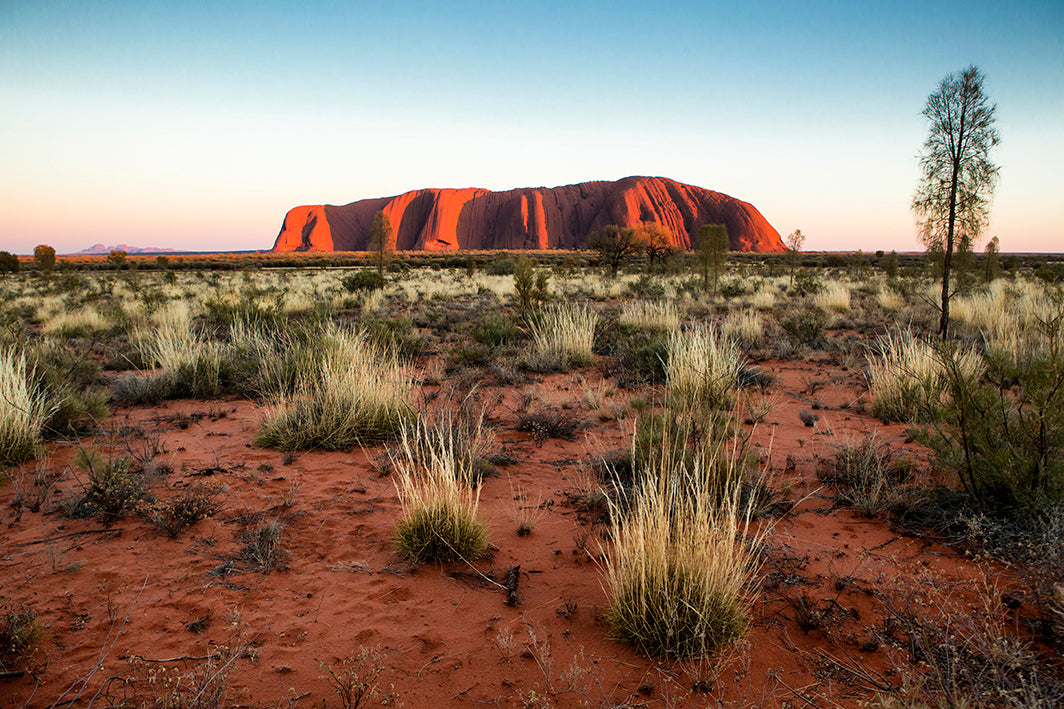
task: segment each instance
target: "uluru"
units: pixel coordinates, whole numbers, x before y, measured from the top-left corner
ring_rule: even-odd
[[[719,192],[661,177],[632,176],[615,181],[594,181],[549,188],[521,188],[505,191],[470,188],[419,189],[391,197],[364,199],[344,205],[305,205],[289,209],[273,247],[274,252],[305,251],[367,251],[370,229],[377,211],[386,213],[394,230],[396,250],[585,249],[588,235],[606,226],[634,227],[642,222],[656,222],[672,233],[672,246],[686,250],[703,224],[726,224],[732,251],[781,252],[785,249],[779,234],[753,205]]]

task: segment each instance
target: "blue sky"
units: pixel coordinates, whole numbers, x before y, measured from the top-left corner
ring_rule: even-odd
[[[1064,250],[1064,179],[1064,4],[1058,2],[895,2],[870,9],[851,2],[718,4],[709,2],[409,3],[186,3],[0,2],[0,248],[27,254],[39,242],[70,252],[98,242],[199,249],[270,248],[287,209],[298,204],[347,202],[425,187],[515,188],[659,174],[726,193],[753,203],[782,234],[802,228],[808,249],[918,249],[908,205],[918,177],[916,159],[927,130],[919,111],[942,77],[976,63],[998,108],[1000,182],[988,234],[1000,236],[1003,250]]]

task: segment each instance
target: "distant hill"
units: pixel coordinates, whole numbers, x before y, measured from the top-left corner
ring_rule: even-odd
[[[173,248],[141,247],[121,244],[110,246],[99,243],[84,250],[76,252],[74,255],[106,255],[113,251],[123,251],[129,254],[172,253],[177,253]]]
[[[496,192],[483,189],[422,189],[391,197],[361,200],[343,206],[313,205],[296,207],[288,211],[272,250],[276,252],[303,251],[359,251],[368,249],[369,233],[375,213],[382,210],[390,219],[398,250],[515,249],[584,249],[588,234],[610,224],[630,228],[641,222],[658,222],[672,234],[672,245],[687,249],[703,224],[726,224],[732,251],[779,252],[786,250],[779,234],[753,205],[721,193],[659,177],[629,177],[613,182],[588,182],[552,188],[526,188]]]

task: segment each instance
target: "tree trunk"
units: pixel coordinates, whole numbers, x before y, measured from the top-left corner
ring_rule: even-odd
[[[943,261],[943,278],[941,298],[940,336],[943,340],[948,336],[949,320],[949,285],[952,255],[954,246],[957,196],[959,176],[966,135],[965,133],[966,105],[962,105],[957,138],[953,147],[948,228]]]
[[[949,290],[952,254],[954,246],[956,210],[956,197],[959,166],[959,161],[955,160],[953,166],[950,193],[950,207],[947,236],[946,242],[944,246],[941,300],[941,309],[939,331],[940,337],[944,340],[948,336],[949,316],[949,303],[950,295]]]

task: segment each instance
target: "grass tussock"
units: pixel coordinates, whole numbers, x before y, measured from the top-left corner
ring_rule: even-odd
[[[701,328],[681,333],[675,333],[670,337],[666,367],[666,387],[669,406],[681,410],[722,409],[731,407],[743,365],[743,357],[739,348],[733,341],[717,335],[712,329]]]
[[[897,334],[889,334],[879,341],[880,356],[871,356],[869,366],[869,386],[872,397],[871,413],[885,422],[893,421],[912,422],[932,419],[940,415],[943,402],[948,393],[947,367],[965,378],[978,379],[982,370],[982,358],[972,350],[940,351],[928,342],[907,331]]]
[[[479,489],[469,485],[463,470],[463,456],[451,437],[439,435],[424,423],[408,422],[402,426],[397,449],[393,454],[392,464],[397,473],[395,483],[403,511],[393,534],[394,543],[401,557],[413,562],[473,560],[481,556],[487,550],[488,536],[486,524],[478,518]]]
[[[365,333],[350,333],[341,331],[333,334],[327,350],[316,367],[303,374],[295,396],[279,406],[276,412],[264,421],[255,440],[258,445],[288,451],[313,449],[342,450],[359,444],[391,439],[399,433],[403,424],[416,417],[409,399],[414,379],[408,368],[404,368],[395,354],[373,343]]]
[[[673,301],[637,301],[632,303],[624,303],[618,320],[621,325],[636,328],[664,332],[672,332],[679,329],[681,321],[679,309]]]
[[[723,337],[738,343],[743,347],[748,348],[760,347],[764,342],[764,330],[765,326],[763,316],[755,310],[746,310],[729,315],[722,324],[721,333]]]
[[[826,312],[845,313],[849,311],[851,306],[850,301],[850,291],[844,284],[836,282],[829,282],[813,296],[815,305]]]
[[[418,467],[427,469],[432,466],[434,458],[442,450],[453,452],[454,472],[464,484],[476,487],[491,467],[488,461],[495,439],[494,431],[484,425],[483,411],[478,416],[467,412],[453,413],[448,411],[439,414],[432,421],[422,416],[415,425],[404,426],[400,428],[398,447],[402,457],[413,461]]]
[[[531,322],[532,345],[526,359],[526,365],[534,371],[566,371],[573,368],[589,366],[595,362],[593,351],[598,316],[588,305],[570,305],[566,306],[554,306],[546,309]]]
[[[740,475],[722,476],[732,481],[722,497],[716,489],[721,479],[720,471],[729,467],[724,460],[706,460],[699,456],[677,464],[678,456],[663,452],[655,469],[641,476],[635,488],[630,512],[621,509],[618,502],[610,500],[614,545],[606,563],[606,581],[610,597],[608,617],[615,636],[652,656],[698,657],[741,637],[748,623],[748,590],[757,567],[756,550],[760,536],[751,543],[744,536],[749,516],[741,501]]]
[[[35,457],[40,450],[42,430],[49,418],[50,414],[44,393],[34,386],[32,372],[27,370],[26,356],[9,348],[0,350],[0,467],[15,465]]]

